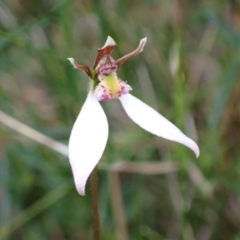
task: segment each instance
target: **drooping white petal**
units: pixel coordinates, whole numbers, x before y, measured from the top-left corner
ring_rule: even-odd
[[[197,158],[199,155],[199,149],[196,143],[191,139],[184,134],[173,124],[165,118],[152,108],[141,101],[137,98],[128,93],[127,95],[122,95],[119,99],[129,117],[136,123],[141,127],[147,131],[160,137],[162,137],[172,141],[175,141],[185,145],[194,151]]]
[[[101,106],[93,94],[90,92],[81,110],[73,127],[70,138],[69,143],[69,158],[73,174],[75,185],[77,190],[81,195],[85,195],[85,185],[88,178],[92,171],[99,161],[102,155],[105,148],[108,136],[108,124],[106,116]]]

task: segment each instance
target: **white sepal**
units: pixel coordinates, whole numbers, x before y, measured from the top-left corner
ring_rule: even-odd
[[[134,122],[147,131],[160,137],[183,144],[188,147],[194,151],[197,158],[199,155],[199,149],[197,144],[183,133],[173,124],[168,120],[161,115],[155,110],[138,99],[130,94],[125,94],[127,95],[122,95],[119,99],[123,107],[128,115]]]
[[[112,37],[108,36],[106,41],[104,45],[101,49],[103,49],[109,46],[115,46],[116,44]]]
[[[139,48],[139,53],[142,52],[147,41],[147,37],[146,37],[142,39],[141,39],[139,44],[140,50]]]
[[[73,66],[74,66],[74,59],[72,58],[67,58]]]
[[[108,136],[108,124],[106,116],[101,106],[91,91],[87,97],[87,98],[75,123],[72,130],[69,142],[69,158],[73,174],[75,185],[77,190],[80,195],[85,195],[85,185],[88,178],[92,171],[99,161],[102,155],[106,145]]]

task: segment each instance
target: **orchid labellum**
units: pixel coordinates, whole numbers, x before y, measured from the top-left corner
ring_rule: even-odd
[[[92,69],[87,66],[78,64],[73,58],[68,58],[75,69],[84,70],[90,78],[90,89],[86,100],[82,108],[72,129],[69,144],[69,157],[75,184],[77,190],[81,195],[85,195],[85,185],[89,176],[101,158],[107,142],[108,136],[108,124],[106,116],[99,102],[100,101],[115,99],[119,99],[127,115],[137,124],[142,128],[151,133],[169,140],[181,143],[194,151],[197,157],[199,156],[199,149],[196,143],[179,130],[176,126],[169,121],[152,108],[144,103],[140,100],[129,93],[133,88],[117,76],[117,69],[127,60],[132,57],[137,55],[142,52],[148,38],[143,38],[140,42],[138,47],[132,52],[115,61],[110,54],[116,45],[115,41],[109,36],[104,46],[98,50],[98,54]]]

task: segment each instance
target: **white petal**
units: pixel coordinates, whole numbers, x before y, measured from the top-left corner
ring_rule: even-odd
[[[147,37],[146,37],[142,39],[141,38],[139,45],[140,48],[139,53],[142,52],[147,41]]]
[[[67,58],[74,67],[75,67],[74,61],[75,62],[73,58]]]
[[[115,46],[116,44],[114,40],[109,36],[108,36],[106,41],[104,45],[101,49],[103,49],[109,46]]]
[[[69,142],[69,157],[74,179],[75,185],[77,190],[81,195],[85,195],[85,185],[88,178],[92,171],[99,161],[102,155],[106,145],[108,136],[108,124],[106,116],[101,106],[97,100],[92,93],[89,93],[87,98],[75,123],[72,130]]]
[[[191,139],[184,134],[173,124],[165,118],[152,108],[147,105],[135,97],[130,94],[125,94],[127,95],[123,95],[118,99],[122,102],[123,107],[130,118],[141,127],[147,131],[160,137],[162,137],[172,141],[175,141],[183,144],[188,147],[194,151],[197,158],[199,155],[199,149],[196,143]]]

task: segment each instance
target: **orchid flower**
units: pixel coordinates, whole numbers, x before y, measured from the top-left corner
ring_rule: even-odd
[[[114,99],[119,99],[127,115],[137,124],[142,128],[151,133],[160,137],[173,141],[178,142],[188,147],[194,151],[197,158],[199,155],[199,149],[196,143],[184,134],[173,124],[152,108],[144,103],[140,100],[129,93],[133,88],[117,76],[117,69],[127,60],[132,57],[137,55],[142,52],[148,38],[141,39],[138,47],[133,51],[117,60],[114,60],[110,54],[116,45],[115,41],[109,36],[104,46],[98,50],[98,54],[92,69],[87,66],[78,64],[73,58],[68,58],[75,69],[84,70],[90,79],[90,84],[88,96],[73,126],[69,142],[69,157],[76,188],[79,194],[85,195],[85,187],[87,179],[99,161],[102,155],[106,145],[108,137],[108,124],[106,116],[99,102]]]

